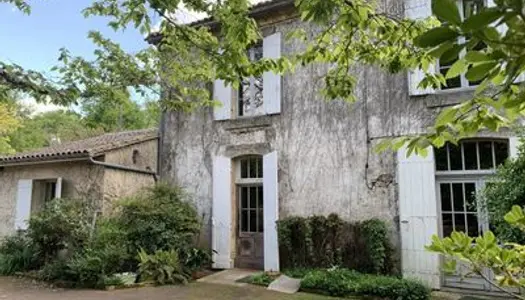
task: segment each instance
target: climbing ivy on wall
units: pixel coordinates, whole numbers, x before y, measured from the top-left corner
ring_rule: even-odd
[[[283,269],[296,268],[320,268],[336,266],[342,266],[367,273],[386,274],[391,274],[396,272],[394,253],[389,237],[387,225],[383,221],[376,219],[353,223],[343,221],[336,213],[328,216],[292,217],[278,220],[278,229],[281,265]]]

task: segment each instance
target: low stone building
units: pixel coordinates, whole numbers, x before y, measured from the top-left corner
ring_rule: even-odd
[[[165,111],[160,130],[160,176],[162,180],[182,186],[194,194],[197,207],[204,216],[203,243],[214,250],[214,263],[216,268],[255,267],[272,271],[279,271],[279,256],[276,220],[284,217],[337,214],[347,221],[358,221],[376,217],[385,220],[390,226],[404,276],[418,278],[434,288],[455,287],[489,290],[494,289],[477,277],[462,278],[441,273],[441,257],[425,250],[433,235],[446,236],[455,230],[475,235],[489,229],[489,221],[473,196],[482,187],[497,165],[516,153],[518,139],[512,131],[484,132],[474,138],[462,141],[458,146],[448,145],[440,149],[429,148],[427,157],[406,156],[406,151],[376,153],[374,149],[383,139],[426,133],[438,113],[445,107],[459,103],[473,96],[476,83],[470,82],[462,75],[451,81],[448,87],[440,90],[417,89],[423,73],[413,72],[393,75],[371,66],[359,65],[352,71],[358,81],[355,92],[358,101],[352,104],[342,101],[326,102],[320,92],[324,83],[323,76],[331,66],[315,64],[296,68],[294,72],[283,76],[269,72],[258,78],[244,78],[241,89],[236,90],[219,80],[214,83],[213,96],[222,106],[197,110],[190,114],[174,111]],[[252,15],[260,26],[263,39],[249,51],[252,58],[290,56],[304,48],[301,41],[285,38],[292,32],[301,28],[308,34],[315,34],[316,26],[300,21],[293,0],[270,0],[253,6]],[[423,18],[431,15],[431,0],[378,0],[379,7],[393,15]],[[457,0],[461,12],[465,13],[482,5],[493,5],[492,1]],[[451,65],[438,65],[436,69],[445,73]],[[213,25],[212,19],[194,25]]]
[[[54,146],[8,156],[0,156],[0,236],[8,235],[18,229],[27,229],[27,221],[31,214],[41,209],[45,202],[55,198],[74,198],[93,202],[99,212],[103,212],[111,209],[111,202],[118,198],[130,195],[142,188],[152,185],[156,182],[158,134],[158,129],[141,130],[111,133],[87,139],[59,144]]]

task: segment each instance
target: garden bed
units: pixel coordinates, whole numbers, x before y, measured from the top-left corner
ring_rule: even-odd
[[[333,269],[320,269],[308,270],[307,269],[282,271],[285,275],[299,279],[301,279],[301,284],[300,291],[305,292],[331,296],[346,297],[359,297],[363,299],[393,299],[416,300],[426,300],[430,299],[430,289],[421,283],[414,281],[391,276],[387,276],[363,274],[347,269],[331,268]],[[244,278],[238,281],[263,286],[268,286],[277,276],[264,273],[260,273]]]

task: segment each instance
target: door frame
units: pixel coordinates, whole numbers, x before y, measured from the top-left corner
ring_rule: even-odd
[[[487,181],[488,177],[494,173],[486,174],[486,172],[481,172],[477,174],[473,173],[460,175],[461,174],[445,175],[436,175],[436,207],[438,214],[437,218],[438,222],[438,232],[440,238],[444,238],[443,233],[443,227],[441,197],[441,191],[440,184],[445,183],[474,183],[476,193],[478,193],[483,187]],[[471,289],[490,292],[494,290],[491,284],[482,278],[472,278],[471,283],[467,283],[447,284],[447,277],[449,278],[460,277],[458,276],[445,274],[444,272],[441,272],[441,285],[445,287],[467,289]],[[476,202],[477,206],[478,228],[480,234],[489,230],[490,223],[487,213],[480,204]],[[487,278],[492,278],[493,274],[490,270],[486,270],[484,275],[489,277]],[[444,264],[445,260],[445,256],[440,256],[440,265]],[[478,284],[480,288],[473,287]],[[470,284],[472,286],[465,286],[466,284]]]

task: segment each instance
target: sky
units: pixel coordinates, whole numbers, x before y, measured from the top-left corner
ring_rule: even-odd
[[[66,47],[72,55],[90,58],[95,48],[91,41],[87,37],[88,31],[93,30],[100,31],[105,36],[121,44],[122,48],[129,52],[135,52],[148,46],[143,37],[136,29],[130,28],[125,31],[116,32],[107,26],[107,19],[99,17],[84,18],[81,11],[91,4],[94,0],[29,0],[32,10],[31,15],[26,15],[16,9],[12,5],[0,2],[0,60],[17,64],[27,69],[31,69],[49,74],[49,69],[58,63],[59,48]],[[180,22],[187,23],[203,17],[204,16],[182,9],[173,16]],[[54,110],[58,107],[51,105],[38,105],[31,99],[23,99],[24,103],[33,105],[37,112]],[[254,4],[264,0],[250,0]]]
[[[125,50],[134,52],[147,46],[142,35],[136,30],[131,28],[123,32],[115,32],[107,26],[107,19],[96,17],[84,18],[81,12],[83,8],[88,7],[93,0],[30,0],[32,11],[30,15],[26,15],[16,9],[11,5],[0,2],[0,60],[18,64],[26,68],[38,71],[45,72],[58,63],[59,48],[65,47],[70,50],[72,55],[91,57],[95,47],[87,37],[87,33],[91,30],[101,31],[104,35],[120,43]],[[39,105],[36,109],[40,111],[44,111],[56,109],[56,107]],[[24,99],[24,103],[32,103],[31,99]]]

